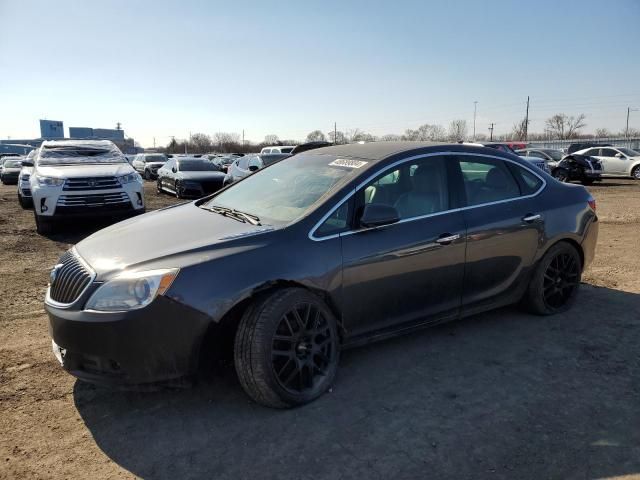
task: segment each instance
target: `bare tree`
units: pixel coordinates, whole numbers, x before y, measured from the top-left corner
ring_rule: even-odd
[[[335,144],[341,144],[346,143],[345,136],[343,132],[339,131],[335,132],[335,134],[333,130],[329,132],[328,131],[328,135],[329,141]]]
[[[318,130],[314,130],[308,134],[306,138],[306,142],[322,141],[326,141],[326,137],[322,131]]]
[[[264,137],[264,143],[269,145],[273,145],[278,144],[279,140],[278,136],[274,134],[269,134]]]
[[[210,136],[203,133],[196,133],[191,136],[189,143],[189,151],[193,153],[205,153],[211,151],[212,147],[212,141]]]
[[[583,114],[578,115],[577,117],[569,116],[563,113],[559,113],[554,115],[546,120],[546,126],[552,135],[560,139],[570,139],[575,138],[579,135],[579,130],[586,126],[585,120],[586,116]]]
[[[403,138],[399,135],[395,134],[386,134],[381,137],[380,138],[381,141],[398,141],[402,139]]]
[[[522,119],[522,120],[513,125],[513,127],[511,135],[511,139],[516,140],[525,140],[525,135],[527,132],[527,119]]]
[[[597,130],[596,128],[594,135],[597,137],[608,137],[612,136],[612,133],[606,128],[598,128]]]
[[[213,136],[213,142],[217,148],[219,152],[231,152],[240,150],[242,147],[240,144],[240,135],[236,133],[216,132]]]
[[[361,142],[376,142],[376,137],[357,128],[347,131],[345,136],[347,141],[350,143]]]
[[[445,130],[441,125],[433,124],[423,124],[415,130],[408,128],[402,136],[402,140],[411,141],[441,141],[446,139],[446,134]]]
[[[468,133],[467,124],[466,120],[457,119],[459,120],[453,120],[449,125],[448,136],[450,141],[458,141],[463,140],[467,137]]]

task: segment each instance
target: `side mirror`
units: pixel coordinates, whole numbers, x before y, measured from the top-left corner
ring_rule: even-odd
[[[248,167],[249,171],[254,172],[260,169],[259,168],[259,167],[255,165],[252,165]]]
[[[172,171],[173,173],[177,173],[177,171],[176,167],[172,167]]]
[[[624,158],[624,155],[621,153],[616,153],[615,156],[617,158]]]
[[[23,160],[21,163],[22,166],[25,167],[33,167],[34,165],[34,163],[32,161],[28,160]]]
[[[400,219],[399,212],[391,205],[373,203],[365,205],[362,215],[360,219],[360,224],[365,227],[377,227],[397,223]]]

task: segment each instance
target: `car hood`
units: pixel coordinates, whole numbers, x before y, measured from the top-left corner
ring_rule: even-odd
[[[199,263],[230,252],[237,252],[239,248],[254,248],[245,244],[241,247],[236,244],[249,236],[267,234],[275,229],[269,225],[258,226],[241,222],[201,208],[193,202],[178,205],[148,213],[113,225],[97,232],[77,244],[76,248],[81,257],[96,271],[99,281],[125,268],[140,270],[145,269],[183,267],[193,264]]]
[[[67,165],[38,165],[35,172],[39,175],[47,177],[65,178],[93,177],[108,176],[119,176],[129,174],[135,171],[131,165],[127,163],[119,163],[117,164],[89,164]]]
[[[221,172],[217,171],[186,171],[179,174],[180,178],[184,180],[210,180],[219,179],[221,182],[224,178],[225,174]]]

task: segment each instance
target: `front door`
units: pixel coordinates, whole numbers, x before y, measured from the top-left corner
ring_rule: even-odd
[[[605,158],[606,160],[609,171],[608,173],[619,175],[628,175],[628,170],[629,162],[626,156],[622,154],[618,151],[612,148],[601,148],[601,158]]]
[[[385,172],[356,193],[356,220],[364,205],[370,203],[382,203],[396,208],[401,219],[398,223],[376,228],[358,228],[342,234],[344,322],[350,336],[418,323],[456,317],[460,307],[465,251],[465,226],[462,211],[453,211],[458,201],[449,187],[449,167],[445,157],[431,156],[409,161],[390,171]]]

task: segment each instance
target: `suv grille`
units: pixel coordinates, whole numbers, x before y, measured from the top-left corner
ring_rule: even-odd
[[[103,206],[123,203],[130,204],[129,196],[124,192],[119,192],[115,193],[94,194],[88,195],[61,195],[58,199],[57,206],[68,206],[91,207],[99,207]]]
[[[117,177],[84,177],[82,178],[71,178],[66,180],[64,185],[63,190],[68,191],[99,190],[114,189],[123,188]]]
[[[56,302],[63,304],[70,304],[77,300],[83,291],[88,287],[92,280],[94,275],[84,263],[74,254],[72,250],[68,250],[60,259],[58,265],[54,266],[55,275],[52,270],[52,280],[50,286],[49,294],[50,298]]]

